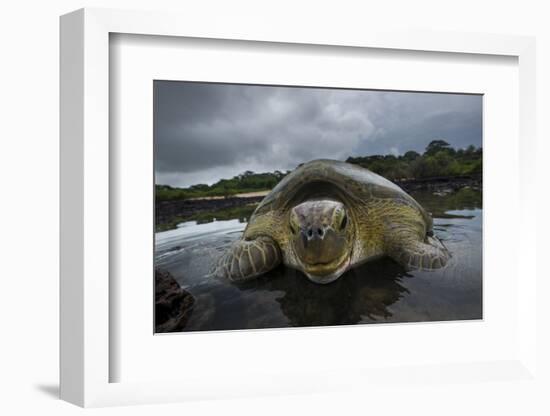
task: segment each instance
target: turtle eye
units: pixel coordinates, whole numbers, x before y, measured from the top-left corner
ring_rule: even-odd
[[[340,230],[344,230],[346,228],[347,224],[347,216],[345,213],[341,221],[340,226]]]
[[[292,233],[292,234],[296,234],[297,231],[293,223],[291,221],[290,223],[290,229]]]

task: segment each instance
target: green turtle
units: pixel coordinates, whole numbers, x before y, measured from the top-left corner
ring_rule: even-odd
[[[240,240],[236,241],[217,261],[213,270],[214,274],[236,281],[251,279],[271,270],[280,264],[299,270],[315,283],[331,283],[348,270],[370,260],[383,256],[388,256],[409,270],[442,268],[450,257],[449,252],[433,233],[431,216],[409,195],[394,183],[362,167],[334,160],[314,160],[298,167],[284,178],[262,201],[252,215]]]

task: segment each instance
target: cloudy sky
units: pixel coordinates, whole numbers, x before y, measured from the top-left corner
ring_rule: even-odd
[[[482,97],[478,95],[415,93],[353,90],[280,87],[164,81],[155,81],[155,157],[156,183],[183,187],[200,183],[211,184],[222,178],[230,178],[246,170],[258,172],[294,169],[298,164],[317,158],[345,159],[349,156],[380,154],[402,154],[410,149],[422,152],[431,140],[442,138],[458,149],[472,144],[479,148],[482,142]]]

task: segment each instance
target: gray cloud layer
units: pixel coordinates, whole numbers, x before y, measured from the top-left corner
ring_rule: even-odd
[[[408,150],[422,151],[432,139],[444,139],[456,147],[481,146],[482,136],[482,97],[478,95],[415,93],[282,87],[155,81],[155,116],[156,183],[183,186],[199,183],[212,183],[224,177],[231,177],[245,170],[264,171],[293,169],[297,164],[316,158],[344,159],[351,155],[385,154],[390,153],[401,154]]]

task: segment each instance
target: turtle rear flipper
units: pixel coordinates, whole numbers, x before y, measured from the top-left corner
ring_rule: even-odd
[[[218,277],[224,277],[234,281],[242,281],[254,278],[275,268],[281,262],[281,255],[278,246],[273,239],[266,236],[261,236],[252,240],[238,240],[219,258],[212,272],[212,274]]]
[[[409,270],[429,270],[443,268],[451,257],[449,252],[440,240],[434,236],[427,236],[425,241],[411,240],[406,241],[392,249],[389,254],[396,261]]]

